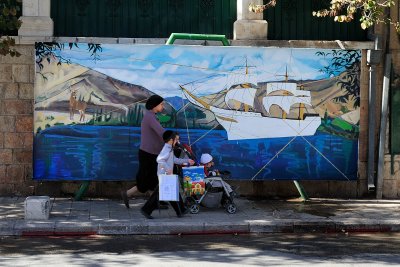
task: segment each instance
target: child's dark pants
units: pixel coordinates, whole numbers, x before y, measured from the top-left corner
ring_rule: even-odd
[[[158,185],[157,187],[142,208],[143,211],[150,215],[158,206],[159,190]],[[186,210],[182,199],[180,195],[179,196],[179,200],[178,202],[174,201],[169,201],[169,202],[175,211],[178,217],[182,216],[182,215],[185,211]]]

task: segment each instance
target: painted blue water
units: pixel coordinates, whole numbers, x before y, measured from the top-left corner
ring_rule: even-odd
[[[221,170],[229,170],[232,174],[232,179],[277,180],[357,180],[357,168],[358,140],[351,140],[337,136],[325,134],[317,134],[313,136],[233,141],[228,141],[224,130],[214,130],[210,132],[203,130],[190,130],[189,134],[183,129],[180,133],[182,143],[193,143],[193,150],[198,157],[203,153],[210,153],[214,158],[216,167]],[[134,180],[138,163],[137,152],[139,147],[140,133],[140,128],[136,127],[96,126],[59,126],[46,129],[36,136],[34,140],[34,179],[39,180]]]

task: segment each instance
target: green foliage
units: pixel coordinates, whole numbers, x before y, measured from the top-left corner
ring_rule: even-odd
[[[12,47],[15,45],[15,40],[10,37],[5,35],[12,33],[18,30],[21,25],[21,21],[17,18],[21,11],[21,6],[22,0],[0,0],[0,39],[1,37],[0,44],[0,55],[6,56],[7,55],[19,57],[21,54]]]
[[[360,106],[360,71],[361,73],[360,64],[361,56],[358,50],[332,50],[331,53],[320,52],[316,52],[316,55],[325,57],[332,56],[331,63],[326,67],[320,70],[320,71],[329,75],[330,76],[336,76],[340,74],[343,70],[346,70],[346,74],[336,83],[344,90],[345,90],[345,94],[341,96],[335,97],[334,100],[341,103],[348,103],[348,101],[354,99],[353,107],[356,108]]]
[[[161,114],[157,116],[159,120],[160,123],[167,123],[171,120],[171,116],[170,116],[166,114]]]
[[[64,63],[70,64],[71,63],[70,59],[64,58],[60,52],[64,49],[65,46],[64,43],[50,42],[35,42],[36,59],[36,63],[40,70],[42,70],[44,66],[43,67],[43,62],[46,61],[50,64],[52,59],[56,60],[58,66]],[[88,46],[87,50],[91,53],[90,55],[92,60],[96,61],[100,59],[99,52],[101,52],[102,48],[100,44],[96,44],[88,43],[87,46]],[[71,49],[74,47],[79,48],[78,43],[68,43],[68,48]]]
[[[312,15],[318,17],[334,17],[334,22],[348,22],[352,21],[357,13],[361,14],[360,23],[361,29],[366,29],[378,23],[388,23],[394,26],[399,34],[400,32],[400,25],[398,21],[393,22],[390,18],[385,18],[385,9],[395,5],[395,0],[389,0],[379,1],[375,0],[331,0],[329,9],[324,9],[312,12]],[[250,4],[249,9],[251,12],[262,13],[265,9],[276,6],[276,0],[270,0],[267,4],[261,5]]]
[[[358,125],[354,125],[338,117],[336,118],[331,118],[327,117],[327,118],[322,120],[322,122],[320,126],[317,130],[321,132],[329,133],[330,134],[344,137],[350,139],[357,139],[359,135],[359,129]]]
[[[344,114],[350,111],[349,110],[346,106],[341,106],[341,107],[340,111]]]
[[[353,129],[353,125],[346,121],[338,118],[336,118],[332,121],[331,125],[336,127],[342,130],[347,131],[352,131]]]
[[[325,110],[324,116],[322,120],[324,124],[328,124],[329,123],[329,119],[327,110]]]

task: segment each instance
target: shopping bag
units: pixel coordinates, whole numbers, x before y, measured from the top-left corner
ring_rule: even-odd
[[[183,182],[184,194],[187,196],[195,195],[200,196],[204,194],[205,188],[205,184],[204,179],[205,175],[203,166],[193,166],[191,167],[184,167],[182,168],[183,178]]]
[[[162,175],[158,175],[159,183],[159,200],[162,201],[179,201],[179,182],[178,177],[177,175],[173,175],[161,174]]]

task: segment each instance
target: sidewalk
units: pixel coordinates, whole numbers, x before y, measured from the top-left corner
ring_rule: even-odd
[[[154,220],[148,220],[141,215],[139,210],[146,200],[139,198],[130,201],[131,209],[127,210],[121,200],[93,199],[82,201],[76,201],[66,198],[53,198],[49,221],[25,221],[24,216],[24,198],[16,198],[0,197],[0,236],[68,235],[105,235],[168,234],[200,234],[235,233],[310,232],[400,232],[400,200],[348,200],[326,199],[312,199],[305,203],[282,200],[251,200],[244,198],[236,198],[235,202],[238,208],[236,214],[228,214],[223,208],[209,209],[201,206],[199,214],[188,214],[181,218],[177,218],[171,206],[168,210],[157,210],[153,212]]]

